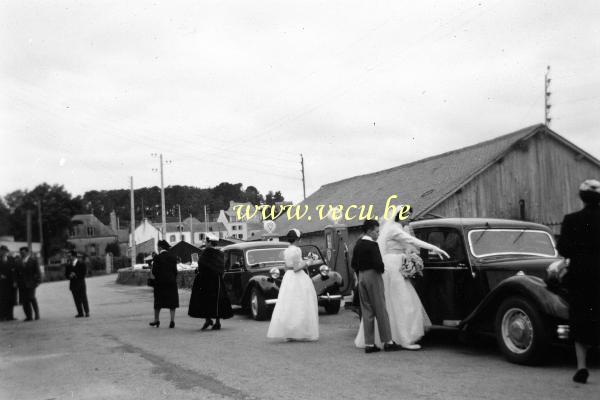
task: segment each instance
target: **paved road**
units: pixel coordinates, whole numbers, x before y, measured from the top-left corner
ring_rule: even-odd
[[[523,367],[506,363],[493,345],[465,346],[443,333],[438,332],[427,340],[424,350],[417,352],[382,353],[367,355],[352,346],[359,322],[353,313],[343,311],[337,316],[322,315],[320,319],[321,339],[316,343],[272,343],[265,338],[268,322],[256,322],[241,314],[224,322],[221,332],[199,331],[202,321],[187,317],[187,307],[179,308],[176,329],[152,329],[146,324],[152,319],[152,293],[150,288],[116,285],[114,275],[87,279],[92,315],[90,319],[73,319],[75,312],[66,282],[46,283],[37,290],[43,318],[39,321],[0,323],[0,399],[179,399],[466,399],[594,399],[600,392],[600,370],[594,368],[589,385],[576,385],[570,381],[573,370],[573,360],[560,351],[546,367]],[[189,292],[180,291],[181,304],[187,306]],[[163,310],[162,321],[166,325],[168,314]]]

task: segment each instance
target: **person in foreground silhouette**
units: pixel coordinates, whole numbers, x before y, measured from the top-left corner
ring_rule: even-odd
[[[160,324],[159,316],[161,308],[168,308],[170,311],[170,323],[169,328],[174,328],[175,324],[174,320],[175,316],[175,311],[179,306],[179,302],[177,280],[177,265],[176,258],[169,252],[170,246],[164,239],[158,242],[159,253],[154,257],[152,267],[152,273],[154,277],[154,321],[148,325],[159,328]]]

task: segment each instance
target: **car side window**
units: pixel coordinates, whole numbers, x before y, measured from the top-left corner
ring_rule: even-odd
[[[243,252],[238,250],[233,250],[229,252],[229,256],[228,269],[231,270],[239,270],[244,266]]]
[[[451,258],[445,262],[462,262],[466,260],[466,254],[463,239],[459,230],[452,228],[434,228],[423,230],[415,234],[418,238],[436,246],[447,252]],[[432,252],[422,249],[421,252],[421,256],[424,261],[441,262],[440,258]]]

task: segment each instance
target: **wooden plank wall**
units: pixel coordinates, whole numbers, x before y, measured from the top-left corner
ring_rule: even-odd
[[[578,196],[578,186],[583,180],[591,178],[600,179],[600,167],[550,135],[545,132],[540,132],[521,145],[516,146],[499,162],[492,166],[465,186],[458,192],[436,207],[430,212],[449,217],[486,217],[520,219],[520,200],[525,200],[525,219],[547,225],[558,235],[560,228],[560,224],[565,214],[581,209],[582,204]]]

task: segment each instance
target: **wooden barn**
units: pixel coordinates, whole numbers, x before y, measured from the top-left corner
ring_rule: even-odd
[[[345,208],[351,205],[373,205],[375,215],[382,216],[388,197],[395,194],[399,197],[394,203],[411,205],[417,217],[424,217],[428,214],[447,217],[490,217],[527,220],[545,224],[558,234],[563,216],[580,208],[582,204],[578,197],[578,186],[583,180],[591,178],[600,179],[600,161],[542,124],[533,126],[484,142],[378,172],[353,177],[323,186],[301,203],[307,205],[312,220],[289,221],[284,215],[277,220],[277,234],[283,236],[292,227],[300,229],[303,233],[305,244],[311,242],[323,248],[323,228],[331,223],[328,219],[321,220],[314,208],[318,205],[341,205]],[[363,221],[356,220],[344,222],[349,228],[349,244],[353,244],[360,234],[359,228]]]

